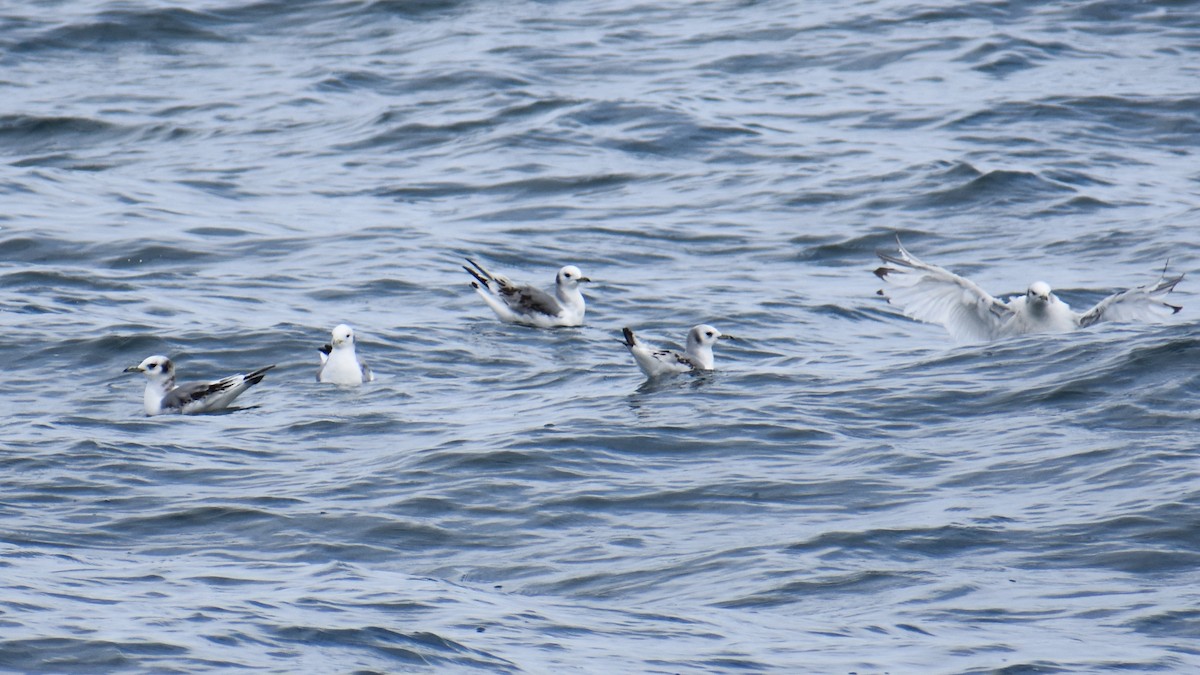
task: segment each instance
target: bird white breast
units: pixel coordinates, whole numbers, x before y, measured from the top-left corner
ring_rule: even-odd
[[[321,382],[345,385],[354,385],[363,383],[362,369],[359,364],[354,349],[334,349],[329,356],[320,375]]]
[[[1019,322],[1012,334],[1017,335],[1035,332],[1068,332],[1077,329],[1077,322],[1069,306],[1056,298],[1052,298],[1041,311],[1035,311],[1031,303],[1026,298],[1022,297],[1015,300],[1016,318]]]
[[[162,400],[166,393],[160,385],[154,382],[148,382],[144,391],[144,408],[147,414],[151,416],[157,415],[162,412]]]

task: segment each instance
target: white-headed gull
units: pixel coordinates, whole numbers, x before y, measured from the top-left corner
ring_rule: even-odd
[[[557,274],[553,295],[530,285],[518,285],[502,275],[492,273],[473,260],[467,258],[472,267],[462,266],[476,279],[470,283],[502,321],[545,328],[564,326],[578,326],[582,324],[585,312],[585,300],[577,284],[591,280],[583,276],[579,268],[573,265],[562,267]]]
[[[356,355],[356,344],[354,330],[346,324],[340,324],[333,329],[330,342],[319,349],[321,363],[316,376],[318,382],[342,385],[357,385],[374,380],[374,376],[368,365]]]
[[[702,324],[694,327],[688,332],[685,352],[662,349],[654,349],[640,342],[629,327],[623,329],[624,343],[634,357],[640,369],[650,378],[654,378],[666,375],[702,371],[710,371],[714,369],[713,347],[718,339],[734,339],[730,335],[725,335],[712,326]]]
[[[920,261],[905,249],[897,239],[898,255],[880,251],[876,254],[887,264],[875,270],[875,274],[888,283],[888,288],[878,291],[909,318],[943,325],[955,339],[961,341],[985,341],[1038,332],[1067,332],[1103,321],[1151,321],[1178,312],[1182,308],[1161,300],[1182,280],[1183,275],[1112,294],[1084,313],[1076,312],[1052,293],[1049,285],[1041,280],[1031,284],[1025,294],[1003,301],[990,295],[971,281],[937,266]]]

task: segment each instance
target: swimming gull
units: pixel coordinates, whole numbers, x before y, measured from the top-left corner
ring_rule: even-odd
[[[127,368],[123,372],[142,372],[148,380],[144,394],[144,405],[146,413],[151,416],[167,413],[178,413],[191,414],[218,411],[224,409],[246,389],[262,380],[266,372],[276,366],[273,364],[244,375],[238,374],[212,382],[192,382],[176,386],[174,365],[167,356],[155,355],[146,358],[138,365]]]
[[[578,326],[582,324],[585,312],[585,300],[578,286],[582,282],[591,282],[589,278],[583,276],[579,268],[573,265],[562,267],[557,274],[554,293],[550,294],[530,285],[519,285],[501,275],[491,273],[475,261],[467,258],[467,262],[473,267],[462,267],[476,279],[470,284],[488,304],[501,321],[544,328],[564,326]]]
[[[319,349],[321,363],[316,376],[318,382],[342,385],[357,385],[375,380],[370,367],[356,355],[354,330],[346,324],[341,324],[333,329],[330,342]]]
[[[956,341],[984,341],[1039,332],[1067,332],[1103,321],[1151,321],[1180,311],[1181,307],[1164,302],[1161,298],[1173,290],[1184,275],[1112,294],[1084,313],[1075,312],[1055,295],[1047,283],[1038,281],[1031,284],[1025,294],[1012,297],[1006,302],[992,296],[971,281],[937,266],[922,262],[906,250],[897,238],[898,255],[878,250],[877,254],[886,264],[875,270],[875,274],[889,284],[889,288],[878,291],[909,318],[943,325]]]
[[[634,357],[640,369],[650,378],[654,378],[666,375],[702,371],[710,371],[714,369],[713,347],[718,339],[735,339],[731,336],[723,334],[712,326],[703,324],[692,327],[687,336],[686,349],[684,353],[672,350],[657,350],[647,346],[636,338],[632,330],[626,326],[623,330],[624,343]]]

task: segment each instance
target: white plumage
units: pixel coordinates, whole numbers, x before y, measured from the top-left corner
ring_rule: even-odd
[[[639,341],[629,327],[623,328],[624,342],[640,368],[650,379],[666,375],[700,371],[710,371],[714,369],[713,347],[719,339],[733,339],[731,335],[724,335],[714,327],[702,324],[692,328],[687,335],[686,351],[682,353],[674,350],[654,349]]]
[[[574,264],[561,267],[557,275],[553,295],[530,285],[518,285],[502,275],[492,273],[470,258],[466,261],[473,267],[462,266],[475,280],[470,283],[501,321],[544,328],[582,325],[587,304],[577,284],[590,281]]]
[[[357,385],[375,380],[370,367],[356,355],[356,339],[353,329],[345,324],[340,324],[332,330],[330,343],[319,349],[321,362],[316,375],[318,382],[342,385]]]
[[[984,341],[1038,332],[1067,332],[1103,321],[1150,321],[1178,312],[1181,308],[1161,300],[1182,280],[1181,276],[1109,295],[1085,313],[1075,312],[1052,292],[1049,285],[1041,281],[1032,283],[1024,295],[1013,297],[1006,302],[993,297],[968,279],[917,259],[897,241],[898,254],[876,253],[887,264],[875,270],[875,274],[888,283],[887,288],[878,292],[910,318],[942,325],[958,341]]]

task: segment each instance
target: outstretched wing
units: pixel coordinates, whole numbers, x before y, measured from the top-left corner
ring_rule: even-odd
[[[1113,294],[1103,299],[1092,308],[1078,317],[1078,325],[1084,327],[1103,321],[1129,322],[1152,321],[1179,312],[1183,307],[1166,303],[1162,297],[1170,293],[1183,278],[1183,274],[1171,279],[1163,279],[1155,284],[1149,284]]]
[[[875,274],[890,284],[889,289],[878,291],[908,317],[944,326],[956,340],[964,341],[997,339],[1003,335],[1004,326],[1013,313],[1007,304],[993,297],[971,281],[937,266],[922,262],[910,254],[897,240],[898,256],[878,250],[877,254],[887,265],[875,269]]]

